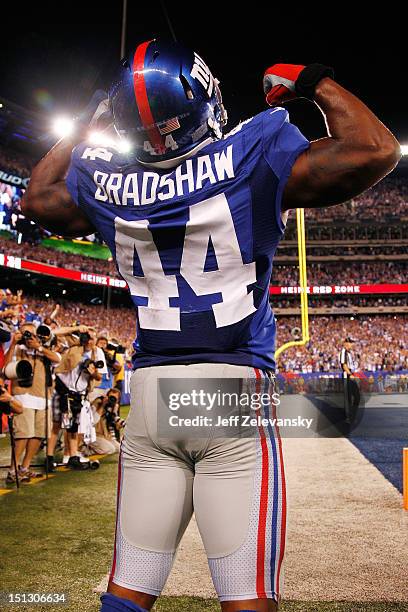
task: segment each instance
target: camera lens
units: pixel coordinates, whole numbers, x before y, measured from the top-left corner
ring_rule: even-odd
[[[49,338],[52,332],[51,331],[50,327],[44,324],[40,325],[39,325],[37,329],[37,336],[41,338],[41,339],[45,339]]]

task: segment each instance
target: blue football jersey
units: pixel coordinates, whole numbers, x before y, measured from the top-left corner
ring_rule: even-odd
[[[269,301],[269,288],[274,254],[285,229],[281,216],[281,201],[284,188],[297,156],[309,146],[309,142],[289,120],[285,109],[268,109],[240,125],[223,139],[211,142],[176,167],[166,169],[143,165],[112,148],[96,147],[83,142],[74,149],[66,183],[73,199],[86,214],[109,246],[120,274],[127,282],[137,315],[134,368],[177,363],[214,362],[244,365],[274,370],[274,358],[276,323]]]

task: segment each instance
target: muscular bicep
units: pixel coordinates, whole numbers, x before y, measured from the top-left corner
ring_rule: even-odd
[[[325,78],[317,85],[314,99],[324,114],[329,136],[312,142],[308,150],[300,155],[293,166],[291,175],[287,183],[282,204],[283,208],[312,207],[323,207],[341,203],[361,193],[376,183],[389,173],[400,160],[400,148],[398,142],[391,133],[363,102],[329,78]]]
[[[308,150],[302,153],[294,164],[291,175],[288,180],[284,193],[283,202],[283,209],[303,207],[321,207],[334,205],[345,201],[361,193],[381,179],[385,172],[382,171],[383,165],[376,151],[367,148],[348,146],[330,137],[312,142]]]
[[[95,229],[89,219],[81,209],[76,205],[71,196],[64,181],[60,181],[41,189],[36,188],[35,182],[29,186],[21,204],[23,213],[29,218],[49,231],[54,232],[58,234],[72,237],[85,235],[93,233]]]

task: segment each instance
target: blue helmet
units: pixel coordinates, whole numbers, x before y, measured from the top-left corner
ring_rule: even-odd
[[[179,157],[191,151],[204,140],[210,137],[221,138],[222,128],[227,123],[227,114],[223,105],[218,83],[202,59],[195,53],[177,43],[152,40],[141,44],[126,59],[122,60],[119,72],[109,91],[109,100],[116,131],[130,142],[139,161],[150,163]]]

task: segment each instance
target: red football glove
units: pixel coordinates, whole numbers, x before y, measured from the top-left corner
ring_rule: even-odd
[[[296,82],[300,74],[306,66],[302,65],[281,64],[276,64],[266,69],[263,79],[263,86],[266,97],[266,102],[271,106],[279,105],[284,102],[299,96],[296,92]]]
[[[332,68],[318,63],[312,63],[307,66],[287,64],[276,64],[266,70],[263,81],[264,91],[266,95],[266,100],[269,105],[273,106],[297,97],[304,97],[310,100],[314,100],[315,89],[320,80],[326,77],[334,79],[334,73]]]

